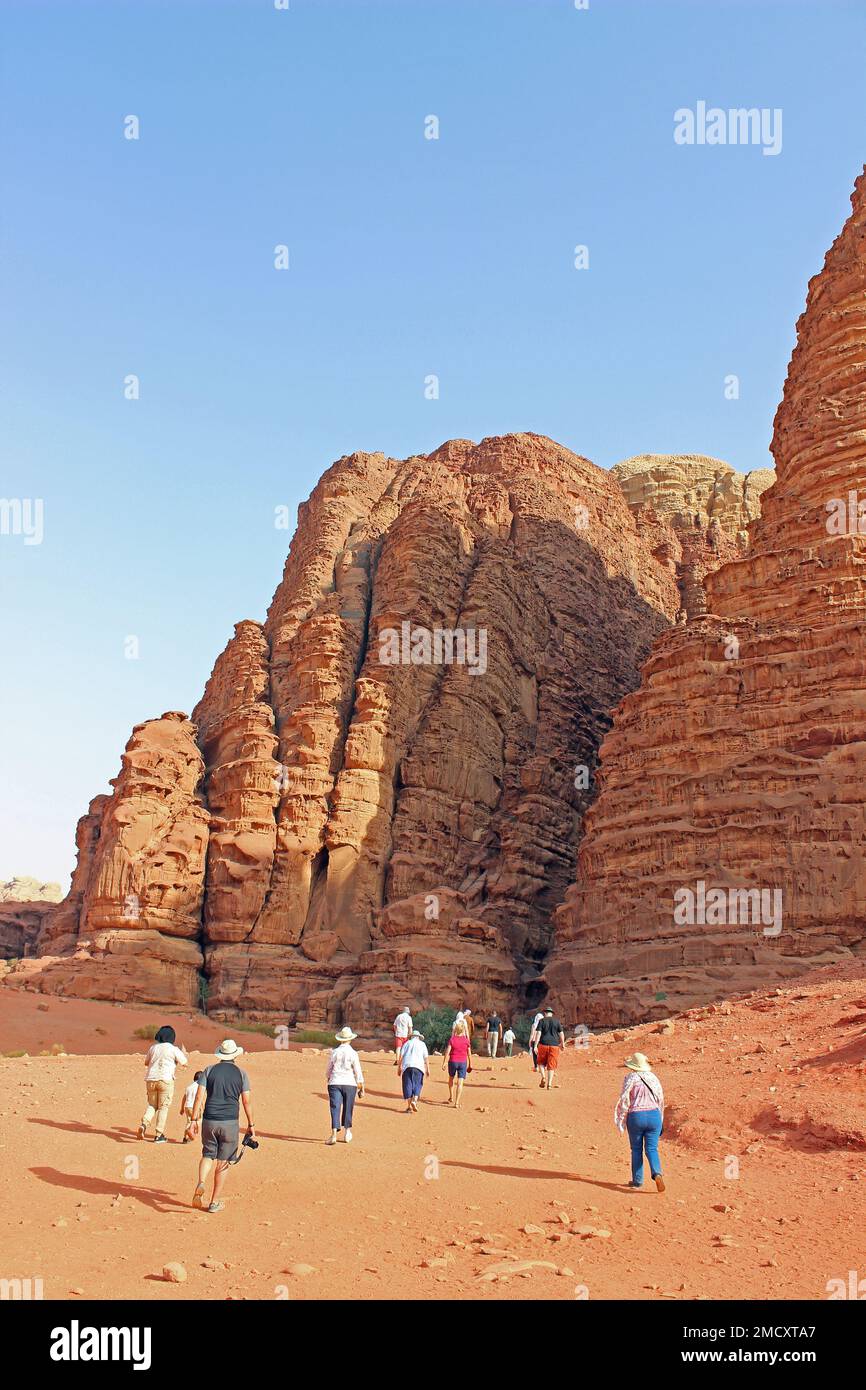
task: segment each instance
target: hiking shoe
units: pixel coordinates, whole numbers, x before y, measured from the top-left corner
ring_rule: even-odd
[[[204,1209],[204,1186],[199,1184],[195,1189],[192,1200],[192,1205],[195,1209],[202,1210]]]
[[[224,1204],[220,1201],[214,1201],[208,1206],[207,1211],[211,1214],[215,1214],[224,1210]]]
[[[665,1192],[665,1184],[661,1173],[655,1175],[654,1179],[658,1193],[662,1193]]]
[[[166,1136],[162,1134],[159,1134],[155,1136],[153,1143],[162,1143],[167,1142]]]
[[[332,1133],[326,1142],[327,1145],[335,1145],[337,1142],[337,1135]]]
[[[144,1140],[146,1133],[146,1127],[144,1124],[140,1124],[137,1131],[137,1136],[138,1140]]]
[[[352,1129],[347,1129],[345,1132],[345,1143],[351,1143],[353,1139]]]

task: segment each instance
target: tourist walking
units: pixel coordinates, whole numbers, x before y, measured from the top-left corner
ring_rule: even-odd
[[[416,1028],[401,1050],[398,1074],[402,1081],[403,1096],[407,1103],[407,1113],[417,1111],[425,1077],[429,1077],[429,1054],[422,1033]]]
[[[488,1056],[495,1059],[497,1054],[500,1037],[502,1030],[502,1022],[498,1014],[495,1012],[488,1017],[485,1029],[485,1034]]]
[[[150,1123],[156,1118],[154,1143],[166,1142],[165,1127],[174,1092],[175,1067],[189,1063],[186,1052],[176,1044],[176,1035],[173,1027],[166,1025],[159,1029],[145,1057],[147,1106],[140,1123],[137,1134],[138,1140],[144,1140]]]
[[[202,1075],[202,1071],[197,1071],[192,1081],[185,1090],[181,1102],[180,1113],[186,1122],[183,1143],[190,1142],[193,1137],[191,1130],[194,1109],[198,1088],[198,1084]]]
[[[203,1070],[200,1076],[190,1129],[194,1138],[201,1121],[202,1154],[197,1182],[192,1201],[193,1208],[205,1209],[205,1187],[212,1169],[214,1174],[211,1198],[207,1211],[213,1214],[225,1209],[220,1197],[229,1164],[238,1162],[244,1152],[239,1143],[239,1112],[241,1102],[248,1122],[244,1143],[257,1148],[249,1076],[236,1062],[244,1051],[231,1039],[225,1039],[215,1051],[216,1061]]]
[[[644,1149],[652,1178],[659,1192],[665,1192],[658,1149],[658,1142],[663,1130],[664,1100],[662,1085],[644,1054],[637,1052],[625,1059],[626,1074],[615,1110],[615,1122],[621,1134],[627,1127],[631,1150],[631,1188],[640,1188],[643,1183]]]
[[[553,1009],[548,1006],[544,1011],[543,1016],[534,1031],[535,1037],[537,1064],[541,1075],[540,1088],[550,1089],[554,1073],[558,1067],[560,1051],[564,1046],[564,1033],[561,1023],[554,1015]]]
[[[513,1046],[516,1039],[516,1036],[510,1024],[505,1030],[503,1034],[503,1042],[505,1050],[505,1055],[510,1059],[513,1054]]]
[[[443,1061],[443,1068],[447,1068],[449,1090],[448,1103],[453,1104],[455,1108],[459,1108],[464,1083],[469,1065],[470,1043],[468,1024],[465,1017],[454,1023],[454,1030],[447,1046]]]
[[[395,1065],[399,1065],[399,1058],[401,1050],[412,1034],[413,1024],[409,1006],[406,1006],[396,1017],[393,1024],[395,1053]]]
[[[529,1049],[533,1067],[533,1072],[537,1073],[538,1069],[537,1050],[537,1031],[544,1016],[543,1010],[539,1010],[534,1017],[530,1028]]]
[[[327,1083],[331,1121],[331,1132],[327,1144],[336,1145],[340,1129],[344,1130],[345,1143],[351,1143],[353,1138],[352,1128],[354,1107],[356,1098],[364,1095],[364,1078],[358,1054],[350,1044],[357,1036],[347,1025],[334,1036],[338,1046],[331,1051],[327,1071]]]

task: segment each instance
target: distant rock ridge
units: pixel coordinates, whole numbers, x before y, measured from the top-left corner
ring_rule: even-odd
[[[568,1014],[596,1024],[640,1020],[800,973],[817,963],[866,955],[866,526],[858,521],[858,501],[866,487],[866,170],[856,181],[851,215],[810,285],[772,437],[777,479],[763,494],[761,516],[751,521],[749,550],[706,577],[706,615],[659,638],[643,670],[641,686],[621,703],[601,751],[600,794],[587,815],[575,882],[555,914],[557,943],[545,969],[545,983]]]
[[[64,895],[60,884],[56,882],[43,883],[33,877],[19,876],[0,884],[0,903],[11,902],[45,902],[56,903],[61,901]]]

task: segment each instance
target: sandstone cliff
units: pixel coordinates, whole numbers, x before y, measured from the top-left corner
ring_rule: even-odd
[[[772,437],[777,481],[763,494],[761,518],[751,521],[749,551],[706,578],[706,615],[661,637],[644,669],[640,689],[623,700],[601,752],[600,795],[587,817],[575,884],[556,915],[557,945],[544,977],[564,1013],[595,1024],[644,1018],[798,973],[821,961],[861,955],[866,947],[865,781],[866,761],[866,619],[863,614],[866,542],[858,530],[857,500],[866,478],[866,173],[856,183],[851,216],[811,284]]]
[[[551,914],[573,876],[582,816],[594,793],[592,771],[612,707],[637,683],[640,662],[680,609],[674,526],[646,511],[634,518],[613,476],[539,435],[515,435],[481,442],[452,441],[428,456],[400,460],[359,452],[333,464],[302,508],[283,577],[264,624],[240,622],[190,719],[172,713],[135,729],[111,797],[96,798],[78,830],[79,862],[68,898],[54,911],[24,978],[38,988],[168,1003],[206,998],[212,1012],[378,1021],[397,1005],[472,997],[476,1007],[514,1005],[521,985],[535,977],[550,945]]]

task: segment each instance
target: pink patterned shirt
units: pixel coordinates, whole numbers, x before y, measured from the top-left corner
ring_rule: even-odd
[[[652,1071],[640,1073],[629,1071],[625,1076],[620,1096],[616,1105],[614,1118],[619,1131],[623,1132],[627,1115],[632,1112],[659,1109],[663,1119],[664,1111],[664,1097],[662,1084]]]

